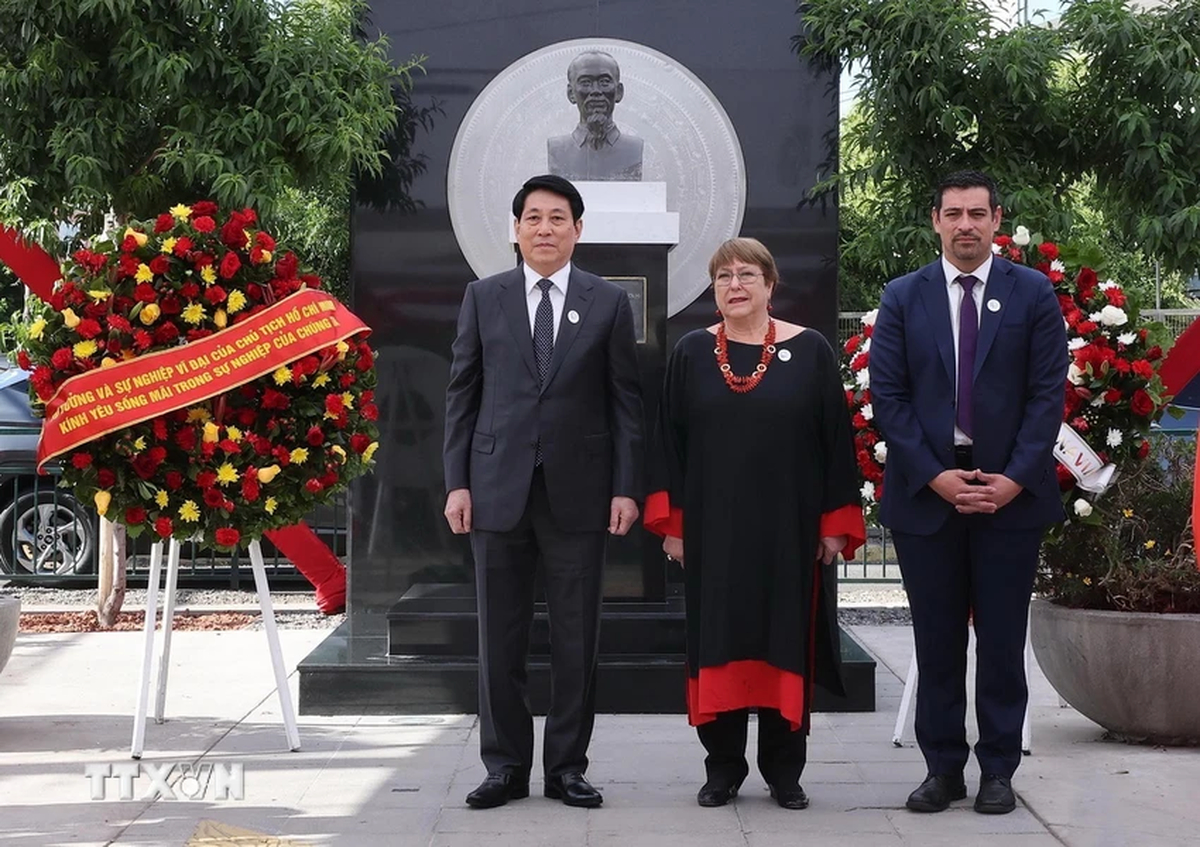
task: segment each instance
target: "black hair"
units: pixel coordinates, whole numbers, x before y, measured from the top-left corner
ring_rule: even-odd
[[[979,187],[986,188],[989,193],[990,209],[993,211],[1001,205],[999,194],[995,181],[985,173],[975,170],[961,170],[950,174],[942,179],[935,190],[933,201],[933,209],[941,210],[944,192],[948,189],[962,189]]]
[[[529,194],[538,190],[544,190],[561,196],[568,200],[574,222],[581,219],[584,212],[584,204],[581,196],[573,184],[561,176],[547,174],[533,177],[526,181],[520,190],[514,196],[512,208],[514,218],[519,220],[523,213],[526,200]]]

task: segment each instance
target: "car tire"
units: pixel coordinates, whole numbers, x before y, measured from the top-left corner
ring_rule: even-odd
[[[97,518],[71,494],[61,489],[41,489],[22,493],[0,513],[0,572],[18,577],[67,577],[90,573],[94,567],[97,542]]]

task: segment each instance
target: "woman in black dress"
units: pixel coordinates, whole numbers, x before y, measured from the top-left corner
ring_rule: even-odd
[[[749,709],[758,710],[758,767],[780,807],[802,809],[809,803],[799,781],[805,762],[813,681],[841,692],[834,561],[838,553],[850,558],[865,539],[850,422],[835,354],[819,332],[772,318],[768,307],[779,275],[770,252],[756,239],[736,238],[722,244],[708,266],[722,322],[682,337],[671,355],[660,406],[645,523],[664,538],[663,551],[684,566],[687,613],[688,716],[706,750],[707,781],[696,798],[701,806],[721,806],[733,798],[749,770],[745,756]]]

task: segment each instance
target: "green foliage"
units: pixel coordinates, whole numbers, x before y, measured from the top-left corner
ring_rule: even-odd
[[[275,232],[281,242],[287,244],[306,259],[312,270],[322,278],[324,288],[344,303],[349,301],[350,193],[316,191],[304,192],[294,189],[286,189],[281,196],[272,216],[265,219],[267,227]]]
[[[407,103],[408,75],[420,59],[396,67],[387,59],[387,43],[356,38],[356,27],[367,6],[360,0],[187,0],[149,4],[138,0],[0,0],[0,185],[23,179],[29,184],[19,216],[55,220],[82,217],[83,231],[99,231],[99,218],[112,207],[120,214],[147,215],[177,203],[208,197],[230,207],[252,206],[269,217],[287,188],[349,193],[354,173],[382,176],[392,167],[385,138],[407,120],[397,102]],[[399,168],[410,180],[414,162],[406,159]]]

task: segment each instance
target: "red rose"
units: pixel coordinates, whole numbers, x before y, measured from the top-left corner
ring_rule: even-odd
[[[330,468],[320,479],[322,485],[327,488],[336,485],[339,480],[339,476],[336,470]]]
[[[160,463],[155,461],[147,454],[143,453],[134,457],[131,463],[134,471],[138,477],[144,480],[150,479],[155,473]]]
[[[259,497],[260,489],[259,482],[248,475],[242,479],[242,490],[243,498],[248,501],[254,501]]]
[[[213,508],[219,508],[223,505],[225,498],[221,491],[214,487],[205,489],[203,497],[206,506]]]
[[[143,507],[138,506],[127,509],[125,513],[125,524],[135,526],[141,524],[146,520],[147,512]]]
[[[116,476],[115,472],[107,468],[103,468],[98,471],[98,485],[102,488],[109,488],[115,484],[116,480]]]
[[[154,342],[161,345],[167,345],[176,340],[179,336],[179,331],[177,326],[173,323],[168,321],[160,325],[155,331],[153,335]]]
[[[236,211],[221,228],[221,238],[224,244],[233,249],[242,249],[246,247],[248,240],[245,230],[245,221]]]
[[[255,244],[265,250],[271,251],[275,251],[276,247],[276,243],[273,237],[264,231],[258,231],[255,236]]]
[[[1088,267],[1085,267],[1080,270],[1076,280],[1076,284],[1081,294],[1085,292],[1089,292],[1097,285],[1097,277],[1095,271]]]
[[[1002,248],[1008,246],[1012,243],[1012,239],[1009,235],[997,235],[994,239],[994,243]]]
[[[197,435],[195,427],[189,425],[179,430],[175,436],[175,441],[178,446],[186,452],[190,452],[195,448],[197,441]]]
[[[238,410],[237,415],[238,423],[244,427],[249,427],[253,425],[256,419],[256,413],[254,409],[248,407]]]
[[[856,335],[849,338],[844,345],[844,353],[848,355],[854,353],[860,345],[862,341],[862,336]]]
[[[228,280],[232,278],[241,267],[241,262],[236,253],[232,251],[228,251],[222,259],[219,271],[221,278]]]
[[[146,282],[141,282],[136,285],[134,292],[134,299],[140,302],[153,302],[157,300],[158,296],[156,291],[150,283]]]
[[[176,315],[182,313],[183,305],[181,298],[173,293],[168,293],[162,296],[160,303],[161,310],[164,315]]]
[[[315,447],[324,443],[325,439],[325,435],[320,427],[314,425],[307,431],[306,438],[308,444]]]
[[[1138,331],[1139,339],[1143,342],[1145,342],[1148,336],[1148,329],[1143,328]]]
[[[32,363],[26,351],[22,349],[17,352],[17,362],[19,367],[24,370],[28,371],[32,369]]]
[[[1098,323],[1088,320],[1078,322],[1075,328],[1077,333],[1081,335],[1088,335],[1094,332],[1098,329]]]
[[[300,281],[306,285],[309,289],[316,290],[321,287],[321,280],[319,276],[315,274],[305,274],[300,276]]]
[[[183,484],[183,475],[178,471],[168,471],[165,476],[165,483],[168,489],[172,491],[178,490]]]
[[[352,450],[356,453],[360,454],[364,453],[372,441],[367,434],[361,433],[356,433],[350,437],[350,445]]]
[[[217,480],[217,476],[215,472],[208,470],[202,471],[197,475],[196,484],[200,487],[206,489],[213,487]]]
[[[1156,345],[1147,350],[1146,359],[1151,362],[1156,361],[1162,357],[1163,352],[1160,346]]]
[[[1111,405],[1119,403],[1122,398],[1122,392],[1116,388],[1111,388],[1105,392],[1104,397],[1105,402]]]
[[[167,257],[160,254],[151,260],[149,267],[152,272],[157,275],[165,275],[170,270],[170,264]]]
[[[293,252],[289,251],[275,263],[275,272],[278,277],[284,279],[292,278],[296,274],[299,265],[298,260]]]
[[[70,366],[74,359],[74,355],[71,348],[60,348],[53,353],[51,357],[51,363],[54,368],[58,370],[65,370]]]
[[[92,457],[89,453],[83,452],[77,452],[72,455],[72,464],[74,468],[81,470],[88,468],[92,463]]]
[[[228,295],[225,289],[218,285],[214,285],[207,289],[205,293],[205,297],[210,303],[215,305],[224,301]],[[235,255],[231,253],[226,255]]]
[[[198,271],[203,269],[203,268],[214,264],[214,258],[210,255],[206,253],[199,253],[192,257],[193,266]]]
[[[240,539],[240,534],[238,530],[230,527],[222,527],[215,530],[215,538],[217,545],[225,547],[232,547],[237,545]]]
[[[860,429],[864,429],[868,427],[869,423],[860,411],[854,415],[852,421],[855,428]]]
[[[1139,446],[1137,453],[1137,457],[1143,461],[1148,455],[1150,451],[1150,443],[1144,439]]]
[[[1130,406],[1135,415],[1143,417],[1148,417],[1154,412],[1154,404],[1148,393],[1141,389],[1137,389],[1133,394],[1130,400]]]
[[[162,213],[156,219],[154,229],[155,234],[169,231],[174,228],[175,222],[173,216],[168,213]]]
[[[180,295],[189,300],[195,300],[199,295],[201,290],[199,285],[192,281],[190,281],[183,284],[180,288]]]
[[[218,211],[218,207],[215,202],[207,200],[200,200],[191,205],[193,215],[204,216],[210,216],[214,214]]]
[[[192,225],[195,230],[202,233],[211,233],[215,228],[215,221],[207,215],[203,215],[192,220]]]
[[[1049,242],[1044,242],[1038,246],[1039,253],[1048,260],[1054,261],[1052,260],[1059,258],[1059,249],[1056,244]]]
[[[120,248],[124,253],[132,253],[138,248],[138,244],[133,235],[127,235],[122,241]]]
[[[185,258],[194,245],[192,239],[186,236],[177,239],[173,249],[174,255],[178,258]]]
[[[99,335],[102,331],[100,324],[95,319],[87,318],[80,321],[76,328],[76,330],[81,337],[85,339],[92,339]]]
[[[289,397],[274,389],[268,388],[264,390],[262,400],[262,408],[267,409],[287,409],[290,403]]]
[[[320,493],[324,487],[319,479],[315,478],[309,478],[305,483],[305,488],[308,493],[313,494]]]
[[[1132,372],[1137,376],[1148,381],[1152,379],[1154,375],[1154,370],[1150,362],[1144,359],[1140,359],[1132,363]]]
[[[156,533],[162,538],[167,538],[171,536],[173,531],[172,520],[168,517],[160,517],[155,521],[154,528]]]

